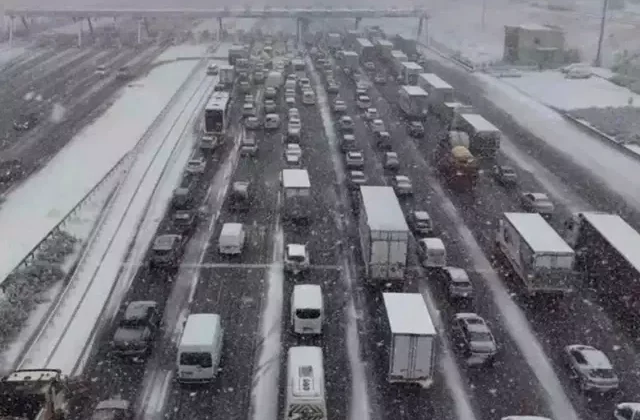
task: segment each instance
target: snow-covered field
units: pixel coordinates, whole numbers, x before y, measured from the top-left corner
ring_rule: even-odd
[[[4,239],[0,245],[0,279],[4,279],[20,261],[104,176],[137,142],[152,124],[158,115],[198,63],[197,61],[180,61],[155,68],[148,76],[133,83],[124,89],[121,95],[103,117],[83,130],[38,173],[34,175],[8,196],[0,211],[0,227]],[[176,55],[174,48],[165,53],[172,58]],[[28,225],[23,224],[25,220],[29,221]]]
[[[596,107],[600,108],[613,107],[624,107],[630,104],[640,108],[640,96],[601,77],[592,77],[588,79],[567,79],[564,74],[558,71],[544,71],[542,72],[523,72],[521,77],[508,77],[499,79],[504,83],[511,85],[523,93],[549,106],[563,111]]]
[[[421,6],[427,9],[430,15],[427,32],[431,40],[459,53],[473,62],[478,64],[500,61],[503,55],[504,33],[504,26],[531,23],[556,25],[565,29],[568,48],[577,48],[581,52],[583,61],[591,61],[595,58],[599,33],[602,3],[590,1],[577,1],[575,10],[571,11],[549,10],[545,0],[484,0],[480,1],[466,0],[435,0]],[[603,65],[611,66],[615,53],[627,49],[632,53],[640,50],[640,39],[637,35],[640,27],[640,13],[629,5],[627,10],[610,12],[603,44]],[[385,21],[375,21],[390,32],[401,33],[416,36],[417,20],[390,19]],[[395,5],[399,7],[412,7],[414,3],[406,1]],[[483,27],[483,4],[485,9]],[[363,24],[370,24],[368,19]]]

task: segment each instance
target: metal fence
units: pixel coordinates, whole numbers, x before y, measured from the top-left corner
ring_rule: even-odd
[[[61,232],[65,227],[91,200],[98,192],[102,191],[102,187],[109,184],[114,176],[120,176],[127,172],[134,161],[135,156],[148,140],[152,132],[163,119],[168,111],[175,102],[179,96],[184,87],[196,72],[201,70],[200,66],[196,66],[170,99],[163,111],[156,117],[145,133],[132,149],[118,161],[106,175],[62,218],[60,222],[47,233],[40,242],[33,247],[26,255],[9,273],[6,277],[0,280],[0,286],[16,272],[29,266],[34,261],[36,256],[41,249],[48,246],[55,235]]]

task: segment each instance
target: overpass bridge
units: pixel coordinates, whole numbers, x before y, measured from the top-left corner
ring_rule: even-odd
[[[15,17],[20,19],[28,30],[27,19],[39,17],[66,17],[74,20],[87,21],[89,25],[89,30],[93,32],[91,21],[97,18],[130,18],[138,20],[139,30],[139,38],[142,25],[148,30],[148,20],[159,18],[191,18],[196,19],[217,18],[220,30],[222,29],[222,19],[227,18],[251,18],[255,19],[284,18],[296,19],[298,26],[298,35],[306,30],[310,21],[317,19],[354,19],[356,29],[363,18],[415,18],[419,19],[418,32],[419,37],[425,20],[428,16],[425,10],[420,8],[405,9],[397,8],[386,9],[366,8],[278,8],[266,7],[262,9],[247,8],[242,9],[222,8],[198,9],[181,8],[169,9],[150,9],[116,8],[105,9],[91,8],[5,8],[4,13],[10,20],[10,40],[13,36]],[[82,27],[80,26],[78,37],[80,43]]]

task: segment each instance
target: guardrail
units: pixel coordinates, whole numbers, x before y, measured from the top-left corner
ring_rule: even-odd
[[[20,356],[16,358],[16,364],[13,369],[18,368],[23,361],[27,352],[40,335],[56,311],[65,294],[69,289],[71,285],[71,281],[82,269],[83,263],[91,251],[105,224],[105,212],[99,218],[82,250],[81,254],[76,263],[65,278],[66,284],[56,298],[56,303],[50,307],[39,323],[32,336],[25,342],[25,346],[21,349]],[[164,119],[166,115],[178,99],[184,88],[190,81],[197,72],[202,70],[202,66],[196,66],[189,74],[185,80],[175,92],[161,112],[154,120],[134,147],[110,170],[110,174],[121,171],[121,175],[127,174],[135,162],[139,152],[146,144],[152,136],[153,132]],[[112,193],[112,197],[117,195],[123,183],[118,183]],[[107,211],[114,201],[110,200],[102,209]],[[104,184],[104,179],[99,183]]]
[[[0,288],[5,280],[17,271],[29,266],[34,260],[38,250],[47,245],[52,237],[60,232],[66,225],[91,199],[118,171],[126,165],[131,164],[132,154],[138,151],[142,147],[141,142],[146,141],[154,127],[164,118],[170,106],[176,99],[181,91],[198,67],[196,66],[192,72],[169,100],[168,104],[152,123],[143,136],[129,152],[123,156],[101,180],[66,214],[63,217],[60,222],[51,229],[43,238],[39,243],[35,245],[17,265],[10,271],[6,277],[0,280]],[[177,60],[167,60],[171,62]]]
[[[469,60],[463,57],[459,52],[455,51],[441,43],[432,39],[430,39],[428,44],[417,42],[418,45],[438,55],[447,60],[448,60],[470,72],[476,72],[476,66]]]
[[[635,152],[627,147],[624,143],[607,134],[594,126],[584,119],[578,118],[565,111],[560,110],[552,107],[553,109],[582,130],[598,138],[607,144],[612,146],[626,155],[632,158],[640,161],[640,154]]]

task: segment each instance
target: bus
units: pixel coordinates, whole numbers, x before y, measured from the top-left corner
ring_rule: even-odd
[[[305,346],[298,346],[289,348],[287,366],[287,385],[286,404],[284,416],[284,420],[327,420],[324,380],[323,355],[321,347]]]
[[[213,149],[224,140],[229,122],[229,116],[230,96],[229,92],[221,91],[215,91],[205,106],[202,127],[203,134],[201,138],[200,145],[201,149]]]

